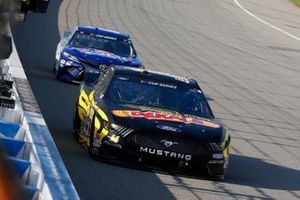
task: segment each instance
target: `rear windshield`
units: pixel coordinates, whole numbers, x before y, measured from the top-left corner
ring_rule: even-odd
[[[133,56],[134,54],[133,48],[130,40],[125,39],[121,39],[107,36],[91,34],[77,31],[74,35],[69,44],[70,46],[78,48],[90,48],[99,50],[103,50],[120,56],[126,57]]]
[[[183,114],[188,114],[198,116],[211,116],[206,102],[203,95],[200,90],[188,88],[186,86],[170,84],[171,83],[165,83],[152,80],[145,80],[136,78],[128,77],[114,77],[105,95],[109,98],[110,102],[111,101],[118,104],[128,104],[155,107],[171,110],[179,112]]]

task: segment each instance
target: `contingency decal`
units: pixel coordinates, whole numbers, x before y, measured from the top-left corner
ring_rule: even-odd
[[[172,85],[167,83],[156,82],[152,81],[142,80],[139,82],[142,84],[147,84],[153,86],[163,87],[166,88],[177,89],[177,86],[176,85]]]
[[[220,125],[214,123],[203,119],[191,117],[185,117],[181,115],[177,115],[167,114],[149,111],[145,111],[145,112],[137,110],[113,110],[112,113],[114,116],[128,118],[128,117],[137,118],[145,118],[149,120],[166,121],[176,122],[189,124],[193,124],[205,126],[212,128],[220,128]]]
[[[185,83],[190,83],[190,81],[186,78],[174,75],[168,73],[160,72],[149,70],[147,68],[147,70],[139,68],[128,67],[124,67],[125,69],[129,69],[133,71],[142,72],[146,71],[152,73],[159,75],[162,75],[171,77],[178,81],[184,82]]]
[[[182,132],[182,130],[178,128],[170,126],[162,125],[158,125],[157,128],[164,130],[174,132],[178,132],[176,133]]]
[[[190,83],[188,79],[183,77],[173,75],[173,76],[175,79],[176,80],[189,84]]]
[[[114,40],[118,40],[117,39],[116,37],[113,37],[105,35],[100,34],[88,33],[81,31],[80,32],[81,36],[82,35],[86,34],[84,35],[88,35],[94,37],[102,38]],[[115,32],[118,34],[121,34],[117,32]]]

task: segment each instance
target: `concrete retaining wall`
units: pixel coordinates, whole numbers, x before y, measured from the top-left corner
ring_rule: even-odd
[[[16,50],[14,45],[13,53],[8,60],[1,61],[1,65],[4,79],[13,81],[13,86],[10,90],[13,94],[11,99],[15,100],[15,105],[13,109],[6,106],[0,108],[0,144],[5,148],[10,159],[16,168],[18,176],[21,178],[26,187],[31,199],[70,199],[75,200],[79,198],[68,173],[61,158],[38,106],[29,84]]]

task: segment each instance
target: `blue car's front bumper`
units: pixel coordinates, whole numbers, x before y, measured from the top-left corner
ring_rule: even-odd
[[[84,60],[80,60],[78,57],[73,54],[66,52],[68,51],[64,51],[59,55],[57,55],[56,60],[55,70],[56,72],[56,77],[58,80],[70,82],[76,82],[74,83],[82,82],[84,78],[84,74],[86,70],[90,68],[94,69],[98,69],[101,71],[105,70],[100,67],[103,66],[107,66],[115,64],[116,65],[122,65],[126,66],[139,68],[143,67],[142,63],[140,62],[126,62],[122,63],[122,60],[110,60],[107,58],[102,58],[103,60],[99,59],[101,58],[96,58],[96,62],[94,63],[89,62]]]
[[[58,80],[66,81],[71,82],[80,82],[83,80],[84,76],[84,70],[85,68],[82,63],[72,61],[62,55],[60,59],[60,60],[56,61],[58,62],[57,64],[58,66],[56,70],[56,76]]]

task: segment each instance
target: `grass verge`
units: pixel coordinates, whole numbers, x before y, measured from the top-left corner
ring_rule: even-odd
[[[292,2],[297,6],[300,7],[300,0],[289,0]]]

